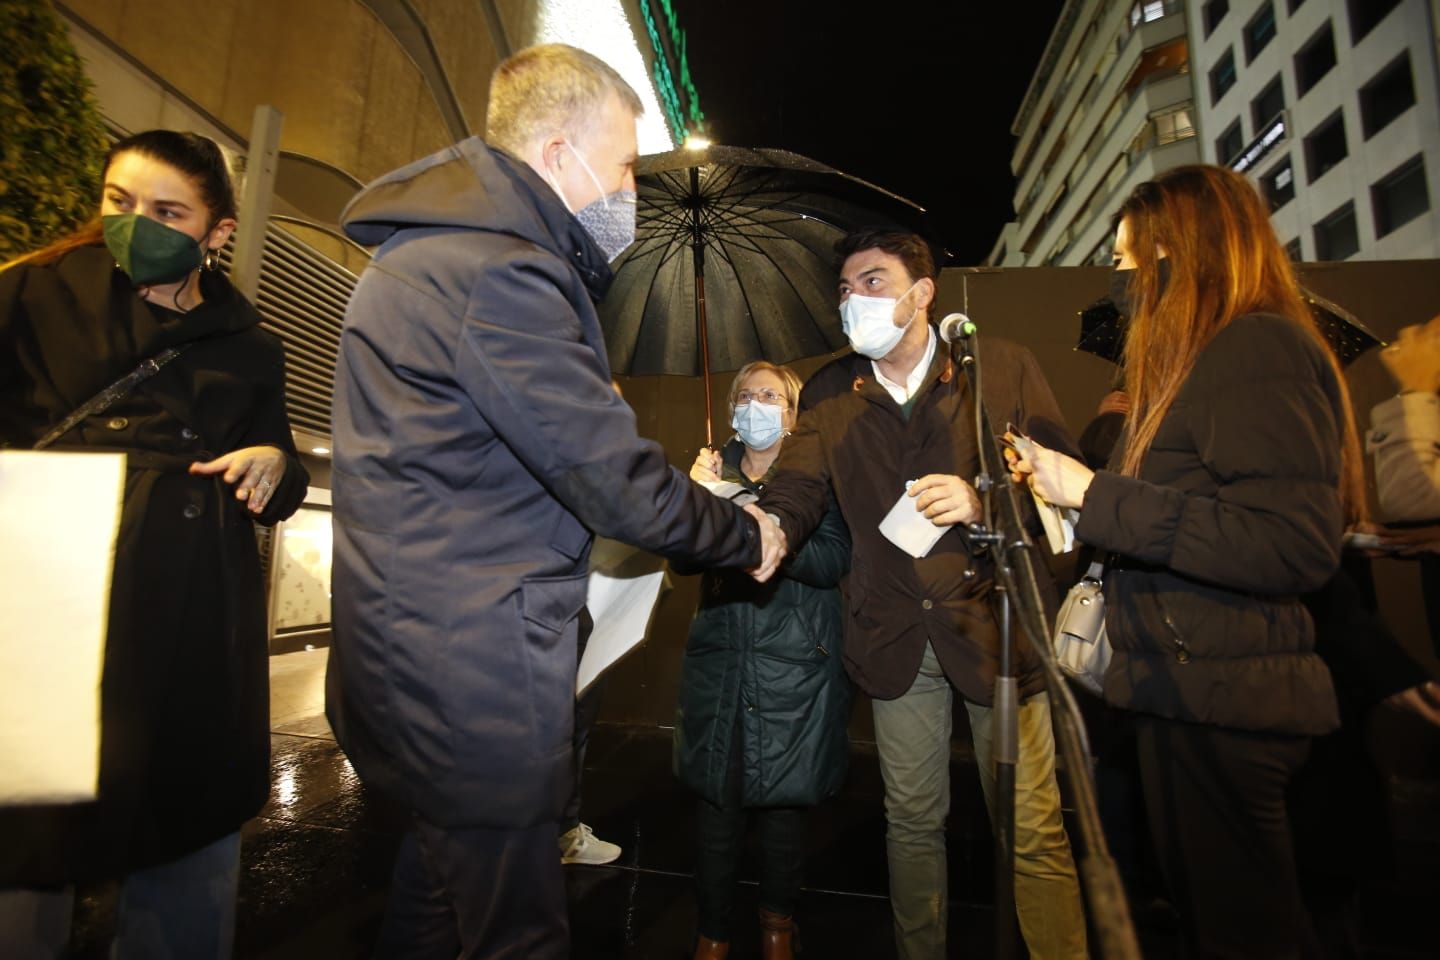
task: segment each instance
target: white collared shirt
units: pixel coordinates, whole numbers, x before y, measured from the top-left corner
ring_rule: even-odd
[[[934,328],[927,324],[928,340],[926,349],[921,359],[911,371],[903,385],[893,382],[882,374],[877,361],[872,361],[872,366],[877,380],[899,405],[903,406],[920,387],[933,360],[937,345],[937,340]]]

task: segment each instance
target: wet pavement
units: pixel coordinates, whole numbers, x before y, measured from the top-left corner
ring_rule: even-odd
[[[235,956],[243,958],[354,958],[367,957],[378,928],[401,823],[400,813],[366,792],[332,737],[323,716],[324,650],[272,657],[273,785],[269,804],[245,827]],[[612,866],[566,868],[575,958],[685,958],[694,937],[695,910],[693,897],[694,799],[669,773],[669,730],[601,724],[593,732],[587,759],[583,816],[601,838],[620,844],[625,852]],[[850,776],[842,794],[813,812],[807,836],[806,886],[798,912],[805,955],[812,957],[893,958],[886,884],[882,785],[871,744],[857,743]],[[1379,960],[1412,960],[1440,955],[1425,919],[1434,904],[1433,866],[1440,851],[1440,824],[1424,815],[1397,819],[1396,872],[1369,877],[1362,891],[1361,934],[1365,956]],[[979,787],[966,746],[957,742],[952,761],[952,808],[948,826],[951,956],[982,957],[992,954],[991,840]],[[80,890],[76,956],[101,958],[113,916],[114,888]],[[1173,922],[1158,893],[1141,879],[1133,907],[1146,957],[1173,955]],[[758,957],[753,850],[742,870],[734,958]],[[1404,780],[1412,805],[1428,805],[1436,798],[1435,784]]]

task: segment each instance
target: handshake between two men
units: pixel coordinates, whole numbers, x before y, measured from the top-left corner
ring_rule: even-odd
[[[909,485],[907,495],[915,500],[915,509],[938,527],[975,522],[981,518],[981,503],[973,485],[956,475],[946,474],[927,474]],[[772,577],[789,552],[790,546],[785,533],[774,516],[752,502],[742,508],[758,522],[761,537],[762,557],[760,565],[747,571],[759,582],[765,582]],[[723,481],[724,467],[720,451],[702,446],[690,470],[691,479],[701,483],[713,484]],[[756,473],[751,473],[760,465],[746,462],[749,452],[748,448],[738,467],[758,491],[774,462],[768,463]]]

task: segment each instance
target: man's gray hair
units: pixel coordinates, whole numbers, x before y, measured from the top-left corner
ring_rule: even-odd
[[[594,55],[564,44],[546,44],[524,48],[500,64],[492,76],[488,100],[486,141],[491,145],[518,155],[537,139],[556,134],[583,139],[611,92],[638,117],[644,108],[634,89],[613,69]]]

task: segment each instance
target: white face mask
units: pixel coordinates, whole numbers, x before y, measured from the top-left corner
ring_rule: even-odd
[[[566,140],[566,144],[602,195],[578,211],[573,209],[558,182],[546,172],[546,179],[559,196],[568,211],[572,213],[611,263],[635,240],[636,228],[637,196],[635,192],[623,189],[608,194],[581,153]]]
[[[919,283],[917,281],[898,298],[869,297],[851,293],[840,306],[843,329],[855,351],[873,360],[879,360],[889,354],[902,339],[918,314],[918,306],[903,326],[895,326],[894,315],[899,302],[911,293]]]

